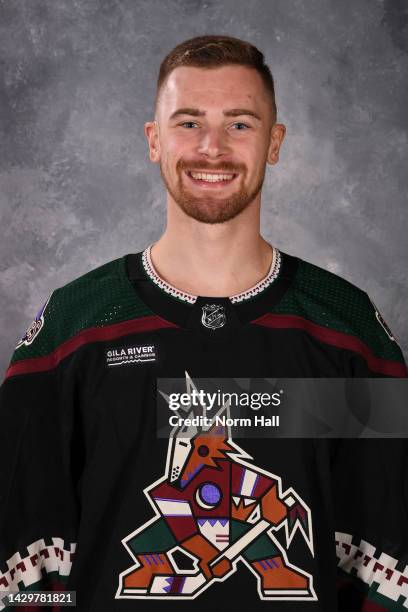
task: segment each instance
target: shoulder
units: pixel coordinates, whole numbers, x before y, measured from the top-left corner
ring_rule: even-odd
[[[102,338],[101,329],[118,324],[132,318],[138,318],[151,312],[142,304],[127,277],[126,270],[126,255],[95,268],[53,291],[38,312],[25,333],[18,342],[11,359],[6,375],[26,370],[26,366],[32,366],[34,371],[51,368],[62,357],[88,340]]]
[[[364,316],[370,311],[371,302],[366,292],[343,277],[310,262],[298,258],[298,264],[291,289],[292,298],[295,298],[299,309],[323,323],[330,324],[348,329],[351,324],[355,323],[354,316],[360,314]]]
[[[297,263],[296,271],[290,287],[282,299],[272,311],[278,315],[292,317],[292,322],[323,341],[356,352],[367,360],[375,370],[396,375],[404,375],[404,361],[401,350],[395,337],[370,296],[363,290],[341,276],[302,259],[296,257]]]

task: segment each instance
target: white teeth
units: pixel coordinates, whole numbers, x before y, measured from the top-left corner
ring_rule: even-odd
[[[226,180],[230,180],[232,179],[234,175],[232,174],[213,174],[194,172],[190,172],[191,176],[195,179],[203,180],[211,182],[216,182]]]

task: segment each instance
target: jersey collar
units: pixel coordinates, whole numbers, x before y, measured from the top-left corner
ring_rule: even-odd
[[[146,248],[142,253],[142,264],[147,275],[154,284],[168,294],[184,302],[191,304],[195,304],[199,296],[185,292],[173,286],[160,277],[154,267],[151,257],[151,249],[154,243]],[[278,278],[281,268],[282,257],[280,252],[276,247],[272,246],[273,254],[270,268],[266,276],[254,285],[244,291],[227,298],[233,304],[242,302],[260,294],[265,290]]]
[[[125,256],[125,266],[127,278],[133,286],[138,300],[145,304],[153,313],[185,330],[194,330],[211,338],[215,341],[231,338],[237,330],[271,310],[282,298],[292,283],[298,264],[298,259],[286,253],[280,252],[279,257],[280,265],[278,275],[266,287],[262,286],[260,291],[237,302],[232,303],[231,298],[221,297],[196,296],[192,295],[193,302],[181,299],[171,292],[167,291],[151,278],[143,265],[144,253],[146,258],[146,250],[138,253],[129,254]],[[225,325],[215,330],[206,328],[205,322],[213,319],[212,311],[218,309],[225,314]],[[262,279],[255,287],[259,286],[265,279]],[[250,288],[245,294],[254,289]]]

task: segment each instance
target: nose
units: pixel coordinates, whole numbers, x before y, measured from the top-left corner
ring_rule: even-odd
[[[197,152],[210,158],[217,158],[230,152],[227,144],[225,135],[222,130],[214,128],[208,128],[203,131],[198,147]]]

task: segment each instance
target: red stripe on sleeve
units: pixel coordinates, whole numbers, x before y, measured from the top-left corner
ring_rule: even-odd
[[[156,330],[166,328],[178,328],[179,326],[156,315],[151,315],[102,327],[92,327],[82,331],[57,347],[54,351],[45,356],[21,360],[10,365],[5,374],[4,380],[13,375],[45,371],[49,370],[57,366],[60,361],[72,353],[81,346],[94,342],[100,341],[113,340],[132,333],[138,333]]]
[[[357,337],[328,328],[317,324],[297,315],[284,315],[268,313],[252,321],[251,323],[271,328],[282,329],[290,328],[297,329],[302,329],[319,340],[337,347],[353,351],[361,355],[366,361],[368,366],[372,371],[386,375],[404,378],[408,376],[408,372],[407,368],[403,363],[382,359],[375,356],[367,345]]]

